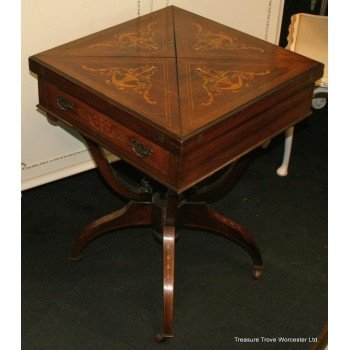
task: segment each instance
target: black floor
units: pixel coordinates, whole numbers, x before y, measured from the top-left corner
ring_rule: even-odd
[[[327,110],[317,112],[297,127],[289,174],[285,179],[274,174],[283,154],[283,136],[276,137],[267,150],[255,150],[253,159],[237,185],[232,191],[213,206],[216,210],[236,220],[253,233],[261,248],[264,261],[263,277],[257,281],[251,278],[251,258],[236,245],[217,236],[201,232],[185,231],[176,246],[176,269],[174,338],[163,344],[155,344],[153,338],[155,333],[161,330],[162,310],[162,248],[153,239],[148,229],[124,231],[103,236],[85,248],[82,260],[78,263],[67,260],[75,236],[89,221],[122,207],[122,201],[109,190],[95,170],[24,192],[22,198],[22,349],[67,350],[158,349],[162,348],[183,350],[210,349],[310,349],[310,343],[270,343],[238,344],[234,337],[317,337],[327,319]]]

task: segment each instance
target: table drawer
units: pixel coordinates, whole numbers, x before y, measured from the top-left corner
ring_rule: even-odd
[[[127,160],[133,165],[141,167],[145,170],[157,170],[166,175],[168,168],[169,152],[135,132],[111,118],[101,113],[74,97],[53,85],[49,83],[45,82],[45,88],[40,91],[46,96],[40,96],[40,105],[44,104],[44,107],[55,116],[94,140],[102,145],[123,159]]]

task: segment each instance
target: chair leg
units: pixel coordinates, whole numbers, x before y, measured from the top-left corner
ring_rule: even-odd
[[[290,157],[292,144],[294,129],[294,127],[291,127],[285,131],[285,144],[283,160],[281,165],[277,170],[277,174],[280,176],[285,176],[288,174],[288,170]]]
[[[323,108],[326,106],[328,97],[328,87],[319,86],[315,88],[312,100],[312,108],[318,110]]]

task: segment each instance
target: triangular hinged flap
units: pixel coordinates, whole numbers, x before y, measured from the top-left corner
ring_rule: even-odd
[[[174,16],[177,56],[182,57],[214,58],[221,59],[227,58],[230,59],[246,57],[247,58],[262,59],[272,52],[270,50],[275,50],[275,46],[270,44],[268,45],[262,40],[234,29],[179,8],[174,8]]]
[[[78,57],[70,56],[64,57],[48,56],[43,59],[45,63],[67,75],[99,93],[107,97],[110,101],[115,102],[119,105],[124,106],[132,112],[134,111],[140,116],[158,125],[170,130],[174,133],[180,133],[180,121],[178,108],[177,85],[171,83],[177,80],[176,76],[175,61],[173,58],[155,58],[151,60],[144,58],[97,57]]]
[[[88,87],[120,107],[173,135],[176,139],[181,140],[236,112],[259,98],[268,94],[274,89],[293,83],[293,78],[300,78],[313,83],[313,74],[320,75],[323,67],[317,62],[236,30],[181,9],[171,6],[163,9],[36,55],[32,58],[49,67],[53,67],[68,79],[73,79],[81,85]]]
[[[169,8],[164,10],[154,12],[104,30],[44,52],[39,55],[85,56],[90,56],[145,57],[175,57],[172,10]]]
[[[182,135],[185,136],[209,124],[234,111],[265,94],[267,90],[272,90],[284,82],[295,77],[295,65],[299,65],[300,71],[305,70],[312,67],[312,61],[309,61],[309,65],[295,62],[293,67],[288,61],[284,60],[279,61],[271,60],[262,61],[228,60],[216,60],[200,59],[178,58],[178,67],[179,87],[182,127]]]

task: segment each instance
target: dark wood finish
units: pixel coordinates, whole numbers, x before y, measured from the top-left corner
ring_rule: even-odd
[[[233,241],[238,244],[249,253],[253,260],[253,277],[257,279],[261,276],[262,264],[262,259],[257,244],[251,234],[244,229],[244,228],[234,221],[226,217],[209,208],[208,204],[195,204],[191,203],[183,207],[183,225],[185,228],[196,229],[212,232],[223,236]]]
[[[173,314],[174,292],[174,279],[175,257],[175,236],[176,214],[179,202],[177,194],[169,193],[168,192],[166,200],[166,206],[164,209],[164,220],[162,229],[163,231],[163,332],[156,335],[155,340],[159,342],[173,336]]]
[[[142,191],[143,185],[131,187],[124,181],[120,181],[104,156],[98,145],[93,141],[86,139],[87,145],[96,162],[99,171],[108,184],[119,194],[124,196],[130,200],[128,204],[121,209],[96,220],[90,224],[77,237],[70,258],[72,260],[80,260],[82,250],[88,243],[106,233],[115,231],[123,228],[138,227],[153,227],[154,231],[161,232],[163,249],[163,331],[156,334],[155,341],[161,342],[173,336],[174,275],[175,263],[175,243],[176,233],[183,227],[211,232],[232,240],[246,250],[253,260],[253,276],[256,280],[261,276],[262,266],[262,259],[257,244],[252,236],[244,228],[234,221],[223,216],[210,208],[205,202],[214,200],[218,195],[222,195],[231,188],[240,174],[245,169],[246,159],[239,160],[225,171],[222,176],[211,183],[184,194],[180,195],[170,191],[159,191],[151,195]]]
[[[119,156],[125,158],[131,163],[137,165],[142,169],[157,169],[165,178],[168,172],[168,166],[169,152],[163,149],[156,144],[148,140],[140,134],[134,132],[114,120],[100,113],[96,110],[85,104],[49,83],[47,83],[45,88],[47,108],[53,114],[57,116],[69,125],[73,125],[82,133],[94,138],[100,144],[105,144],[108,148]],[[142,157],[133,149],[133,142],[134,140],[142,143],[153,152],[150,156]],[[72,107],[67,110],[63,110],[57,102],[57,97],[63,98],[67,103],[71,103]]]
[[[147,188],[146,189],[141,186],[137,187],[121,179],[111,166],[99,145],[85,137],[85,141],[96,164],[97,168],[104,179],[111,188],[120,195],[130,200],[143,201],[151,202],[152,194],[148,193]]]
[[[318,337],[318,341],[312,346],[310,350],[325,350],[328,345],[328,321],[323,327],[321,332],[319,336]]]
[[[314,84],[323,74],[323,65],[317,62],[176,7],[171,6],[161,10],[32,56],[29,60],[30,70],[38,75],[39,87],[39,107],[53,120],[62,121],[82,134],[102,176],[112,189],[130,201],[125,207],[90,224],[77,238],[71,255],[72,259],[79,259],[81,250],[92,240],[107,232],[127,227],[149,226],[153,228],[154,236],[163,244],[163,331],[156,336],[156,341],[163,341],[173,335],[174,268],[175,240],[183,227],[213,232],[235,242],[248,252],[253,261],[253,278],[260,278],[262,261],[257,244],[252,236],[237,223],[210,209],[207,203],[217,199],[233,186],[245,164],[242,157],[261,144],[309,115]],[[123,159],[163,186],[156,184],[154,192],[151,184],[144,179],[137,187],[123,179],[112,169],[101,150],[101,146]],[[228,166],[221,177],[210,181],[209,176]]]
[[[39,108],[66,122],[89,136],[93,135],[106,148],[122,157],[126,157],[129,162],[177,193],[184,191],[307,116],[310,111],[312,90],[315,81],[322,76],[323,65],[317,62],[220,24],[175,7],[164,9],[33,56],[29,59],[31,71],[37,73],[41,82]],[[130,155],[120,154],[120,139],[111,135],[101,135],[101,129],[105,130],[116,123],[116,128],[125,128],[124,133],[140,135],[158,151],[154,153],[156,163],[148,166],[152,159],[143,162]],[[67,111],[59,110],[56,101],[57,95],[72,101],[76,107]],[[220,158],[213,159],[212,154],[220,154]]]
[[[71,255],[71,260],[79,260],[81,251],[90,241],[108,232],[116,231],[121,228],[127,228],[140,226],[145,227],[152,225],[151,212],[151,203],[140,203],[131,201],[121,209],[96,220],[87,226],[81,234],[76,239]]]
[[[231,190],[233,186],[236,182],[238,178],[247,165],[248,158],[247,156],[242,158],[228,166],[223,174],[217,179],[203,186],[195,186],[193,191],[190,192],[190,194],[186,195],[186,202],[213,202],[219,199]]]

